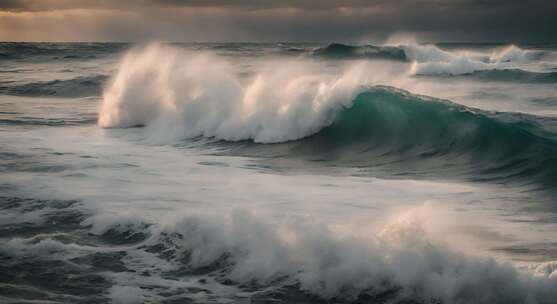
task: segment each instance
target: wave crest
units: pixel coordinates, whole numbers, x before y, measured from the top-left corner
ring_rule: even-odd
[[[536,118],[524,114],[488,112],[470,108],[444,100],[416,95],[390,87],[372,87],[361,91],[352,102],[336,110],[332,122],[317,133],[304,139],[280,145],[232,145],[231,153],[248,156],[298,158],[351,167],[370,168],[385,168],[389,172],[437,177],[441,176],[469,180],[485,180],[526,183],[534,181],[545,190],[554,189],[556,185],[557,159],[554,155],[557,151],[556,135],[540,126]]]
[[[469,74],[480,71],[493,70],[517,69],[516,64],[521,64],[529,62],[537,57],[537,53],[533,51],[521,49],[514,45],[493,51],[489,54],[469,51],[460,51],[450,52],[439,48],[433,45],[399,45],[405,52],[409,60],[413,62],[412,73],[416,75],[460,75]]]
[[[139,49],[127,55],[113,81],[105,92],[99,119],[101,127],[115,127],[146,126],[156,140],[165,142],[201,136],[230,141],[250,140],[256,143],[276,143],[298,140],[285,148],[281,146],[255,147],[258,156],[286,153],[286,157],[307,157],[344,162],[360,166],[374,166],[386,163],[404,163],[417,173],[437,172],[463,178],[536,180],[546,186],[554,187],[557,167],[555,134],[543,129],[534,118],[511,113],[491,113],[466,107],[443,100],[415,95],[389,87],[368,87],[366,65],[357,65],[339,75],[322,75],[304,65],[293,62],[270,66],[251,79],[242,81],[226,63],[209,54],[189,53],[155,45]],[[251,154],[253,145],[243,145],[232,153]]]
[[[270,65],[246,83],[242,83],[228,64],[211,54],[186,52],[158,45],[152,45],[145,48],[135,50],[127,54],[112,82],[104,93],[104,98],[99,117],[99,125],[103,127],[125,127],[146,125],[167,135],[171,132],[180,137],[202,136],[234,141],[248,139],[263,143],[278,142],[300,139],[316,132],[331,123],[335,109],[351,102],[357,93],[357,88],[366,82],[365,67],[357,66],[338,76],[322,75],[295,61]]]
[[[333,43],[325,47],[314,50],[311,55],[336,59],[379,59],[407,61],[412,63],[412,75],[467,75],[482,71],[499,71],[501,75],[505,70],[516,71],[503,79],[510,80],[517,70],[525,74],[540,74],[538,78],[554,78],[553,75],[543,75],[546,73],[537,73],[530,71],[520,70],[517,65],[529,63],[540,57],[542,52],[522,49],[515,45],[511,45],[486,52],[474,51],[463,51],[459,50],[451,51],[442,49],[435,45],[407,42],[382,45],[349,45],[337,43]],[[515,80],[521,81],[522,77]]]
[[[228,216],[188,215],[163,228],[159,236],[151,239],[145,244],[147,252],[160,252],[160,257],[172,261],[182,274],[213,277],[222,284],[248,287],[259,292],[261,297],[288,298],[284,293],[303,293],[298,300],[305,304],[304,297],[311,299],[310,295],[340,302],[369,299],[399,303],[435,303],[550,303],[556,295],[551,286],[556,283],[553,268],[540,265],[531,273],[520,272],[511,265],[498,262],[492,258],[458,253],[431,234],[426,221],[431,211],[428,207],[406,213],[395,219],[381,229],[365,231],[360,227],[361,236],[343,235],[324,227],[305,225],[296,229],[272,225],[245,211],[237,211]]]

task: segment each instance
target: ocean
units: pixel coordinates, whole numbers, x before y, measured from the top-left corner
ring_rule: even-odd
[[[506,303],[557,303],[557,44],[522,45],[490,44],[421,44],[408,40],[384,44],[224,43],[0,43],[0,303]]]

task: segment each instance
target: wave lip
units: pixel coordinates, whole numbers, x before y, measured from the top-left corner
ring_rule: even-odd
[[[300,139],[318,131],[331,121],[334,108],[351,101],[357,89],[365,80],[363,67],[355,67],[338,76],[321,75],[294,61],[266,67],[247,84],[242,84],[226,62],[210,54],[202,53],[191,53],[158,45],[151,45],[146,48],[134,50],[125,57],[118,71],[105,91],[98,124],[103,127],[125,127],[145,125],[163,137],[168,136],[168,130],[176,131],[174,135],[182,138],[201,136],[233,141],[250,139],[256,142],[269,143]],[[277,86],[285,89],[276,90]]]
[[[517,64],[529,63],[539,57],[538,53],[534,51],[520,49],[516,46],[512,45],[502,49],[496,50],[488,54],[468,51],[450,52],[439,48],[433,45],[424,45],[411,44],[407,45],[399,45],[404,51],[409,60],[413,62],[412,73],[416,75],[449,75],[453,76],[462,75],[470,75],[476,72],[495,70],[512,70],[515,74],[517,69]],[[534,73],[536,72],[522,71],[525,73]]]
[[[189,300],[186,296],[201,292],[205,297],[196,300],[250,300],[254,302],[339,303],[407,303],[520,304],[525,303],[552,304],[556,296],[557,262],[533,263],[522,269],[488,256],[480,256],[460,252],[446,243],[445,227],[430,219],[448,215],[428,205],[402,213],[378,228],[371,225],[345,226],[342,232],[326,226],[304,222],[297,225],[280,224],[262,215],[255,215],[243,210],[213,214],[196,213],[167,218],[164,224],[150,224],[144,216],[128,216],[117,213],[90,213],[80,209],[81,202],[2,198],[0,206],[14,216],[15,222],[0,226],[7,238],[0,248],[0,266],[4,274],[4,299],[16,301],[29,300],[67,302],[107,302],[106,296],[121,300],[127,296],[112,291],[127,286],[124,290],[132,290],[134,299],[181,302]],[[29,223],[30,217],[38,222]]]

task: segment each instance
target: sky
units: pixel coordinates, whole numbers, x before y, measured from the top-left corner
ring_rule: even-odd
[[[557,42],[557,0],[349,0],[341,1],[323,0],[319,1],[301,0],[161,0],[0,0],[0,41],[125,41],[136,42],[156,40],[182,42],[274,42],[278,41],[305,42],[357,42],[384,41],[393,37],[415,37],[418,41],[445,42]]]

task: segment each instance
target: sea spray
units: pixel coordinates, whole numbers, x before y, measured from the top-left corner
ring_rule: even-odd
[[[244,85],[235,77],[226,62],[210,54],[198,54],[174,49],[156,44],[129,52],[123,60],[118,71],[105,92],[99,115],[99,125],[103,127],[125,127],[146,125],[167,134],[171,132],[180,137],[204,136],[227,140],[251,139],[261,143],[279,142],[298,139],[313,134],[332,122],[334,109],[350,103],[358,92],[357,88],[366,83],[365,66],[358,65],[349,69],[339,76],[321,75],[295,61],[268,66]]]
[[[339,75],[323,73],[311,63],[300,61],[280,61],[279,65],[271,63],[259,68],[254,75],[245,79],[238,77],[233,68],[224,59],[209,53],[195,53],[155,44],[133,50],[125,56],[116,74],[107,87],[99,115],[99,125],[106,128],[146,126],[151,139],[159,143],[174,143],[182,139],[200,136],[229,141],[249,140],[256,143],[277,143],[299,140],[283,157],[292,158],[311,156],[322,160],[367,167],[372,167],[384,163],[403,163],[423,172],[447,172],[446,176],[469,180],[481,175],[483,179],[513,181],[535,180],[545,187],[554,187],[557,144],[551,134],[523,117],[517,117],[511,113],[492,113],[470,108],[444,100],[415,95],[392,87],[372,86],[375,80],[371,75],[382,73],[369,70],[366,62],[349,65]],[[430,53],[434,61],[451,55],[432,46],[420,47],[420,52]],[[270,155],[276,155],[280,148],[271,147],[267,149],[255,148],[258,156],[264,156],[267,150],[272,150]],[[249,149],[235,153],[250,155]]]
[[[349,301],[370,297],[383,301],[389,299],[397,303],[406,301],[454,303],[551,303],[556,294],[550,287],[556,283],[553,268],[542,264],[530,272],[521,272],[509,264],[498,262],[492,258],[459,253],[448,246],[432,228],[428,222],[432,217],[441,214],[427,205],[397,215],[376,231],[360,231],[360,236],[338,234],[327,227],[305,225],[296,229],[269,224],[266,220],[244,210],[238,210],[226,215],[191,214],[178,218],[176,222],[154,230],[159,232],[141,246],[148,251],[160,253],[159,258],[167,260],[183,271],[209,277],[219,273],[215,280],[234,285],[249,285],[259,289],[276,289],[278,296],[282,288],[294,288],[319,298]]]
[[[420,45],[413,44],[397,46],[404,50],[409,60],[413,62],[412,69],[412,73],[416,75],[457,75],[470,74],[477,71],[494,70],[517,69],[517,64],[527,63],[535,57],[534,51],[523,50],[513,45],[499,50],[493,51],[489,56],[482,53],[467,51],[461,51],[451,52],[443,50],[436,46],[432,45]]]

